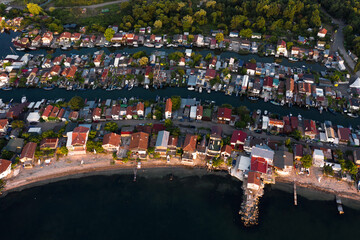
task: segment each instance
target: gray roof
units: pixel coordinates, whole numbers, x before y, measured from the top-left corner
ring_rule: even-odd
[[[156,142],[155,147],[167,147],[169,140],[170,133],[167,131],[159,131]]]
[[[274,157],[274,165],[275,167],[283,169],[284,168],[287,166],[293,166],[293,154],[287,151],[281,150],[280,151],[276,151]]]
[[[264,158],[267,159],[273,159],[274,157],[274,151],[268,148],[269,147],[264,147],[264,145],[260,146],[257,146],[252,148],[251,152],[251,156]]]
[[[21,153],[21,151],[23,147],[24,143],[24,139],[18,138],[12,138],[8,143],[5,148],[5,150],[16,153]]]

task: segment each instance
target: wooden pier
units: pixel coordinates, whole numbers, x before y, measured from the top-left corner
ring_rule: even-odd
[[[294,181],[294,205],[297,206],[297,193],[296,184]]]

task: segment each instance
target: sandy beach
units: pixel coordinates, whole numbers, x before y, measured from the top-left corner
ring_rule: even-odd
[[[88,154],[85,156],[70,156],[64,157],[47,165],[36,166],[31,169],[25,169],[21,167],[12,172],[12,174],[6,178],[6,185],[3,191],[4,195],[13,191],[20,191],[26,188],[63,180],[98,174],[114,174],[120,171],[125,171],[130,174],[134,174],[136,167],[135,161],[130,161],[126,163],[112,163],[112,159],[111,155],[101,154]],[[312,173],[310,176],[302,175],[298,175],[293,172],[286,176],[276,176],[276,182],[292,184],[296,182],[297,186],[337,195],[349,199],[360,201],[360,195],[353,183],[343,181],[339,181],[334,178],[323,176],[320,169],[312,168]],[[197,168],[206,169],[205,161],[200,160],[196,161],[193,165],[183,163],[174,157],[168,164],[166,160],[154,160],[142,161],[141,165],[141,169],[159,168]],[[15,171],[20,171],[15,177],[14,173]],[[317,180],[322,175],[320,182]],[[227,170],[225,167],[220,170]]]

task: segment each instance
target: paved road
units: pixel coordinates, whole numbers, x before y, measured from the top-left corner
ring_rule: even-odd
[[[333,55],[337,50],[340,54],[344,59],[344,60],[351,69],[353,71],[355,67],[356,63],[353,60],[349,55],[344,46],[344,39],[343,28],[347,26],[346,25],[343,21],[336,19],[334,19],[331,15],[327,14],[325,10],[323,9],[324,12],[331,18],[334,23],[338,25],[338,28],[336,33],[334,37],[334,40],[331,46],[331,48],[330,50]],[[360,77],[360,71],[359,71],[354,74],[358,77]]]
[[[98,4],[92,5],[79,6],[63,7],[54,7],[57,8],[84,8],[93,9],[102,7],[113,4],[121,3],[129,0],[118,0],[116,1],[106,2]],[[10,3],[11,6],[21,9],[23,9],[25,8],[25,4],[24,6],[20,6],[16,5]],[[49,2],[46,2],[46,5],[49,6],[49,5],[51,2],[51,0],[47,1]],[[6,0],[8,2],[12,0]],[[49,7],[44,7],[48,9]]]

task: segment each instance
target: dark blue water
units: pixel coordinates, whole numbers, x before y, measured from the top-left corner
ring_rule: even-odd
[[[360,220],[360,211],[344,207],[345,213],[342,217],[338,215],[334,201],[312,201],[299,197],[299,206],[293,206],[292,194],[277,190],[267,189],[265,196],[261,199],[260,210],[260,224],[252,228],[243,228],[238,212],[242,196],[241,183],[226,176],[213,175],[191,176],[192,170],[186,170],[186,175],[174,173],[174,180],[169,182],[169,175],[156,173],[157,177],[152,176],[143,177],[144,173],[139,173],[137,182],[132,182],[132,175],[93,176],[63,181],[8,194],[5,198],[0,198],[0,224],[3,228],[1,239],[111,239],[217,239],[347,239],[356,237],[359,232],[357,227]]]

